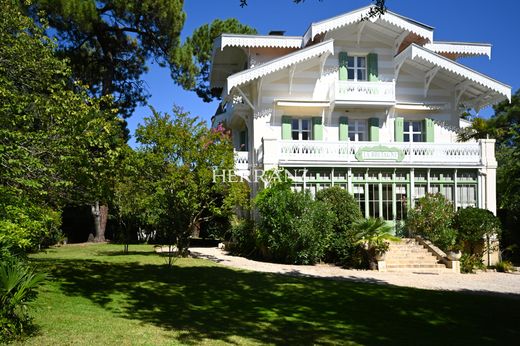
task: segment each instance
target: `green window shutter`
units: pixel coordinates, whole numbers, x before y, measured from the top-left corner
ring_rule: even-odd
[[[370,118],[369,121],[369,140],[372,141],[379,141],[379,118]]]
[[[430,119],[426,118],[424,121],[424,138],[425,142],[434,142],[434,123],[432,119]]]
[[[347,71],[348,67],[348,56],[347,52],[340,52],[339,55],[339,80],[346,80],[348,79],[348,75]]]
[[[378,74],[378,55],[374,53],[370,53],[367,57],[367,63],[368,81],[379,81]]]
[[[282,139],[285,140],[289,140],[292,138],[291,133],[292,128],[291,127],[291,117],[289,116],[282,116]]]
[[[344,141],[348,140],[348,118],[346,117],[340,117],[339,120],[339,139],[340,141]]]
[[[396,117],[394,121],[394,128],[395,142],[403,142],[404,140],[404,118],[402,117]]]
[[[313,140],[323,140],[323,129],[322,118],[320,117],[313,117],[312,119],[313,129],[312,127],[313,136]]]

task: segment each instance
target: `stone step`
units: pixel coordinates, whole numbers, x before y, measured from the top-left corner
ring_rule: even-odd
[[[387,263],[386,265],[387,269],[393,268],[391,269],[398,268],[445,268],[447,267],[443,264],[391,264]]]
[[[426,274],[442,274],[453,273],[452,269],[446,268],[412,268],[406,267],[408,268],[387,268],[388,273],[389,272],[405,272],[409,273]]]

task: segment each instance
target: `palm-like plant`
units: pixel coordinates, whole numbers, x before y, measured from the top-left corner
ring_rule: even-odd
[[[5,339],[17,334],[22,333],[27,322],[27,304],[36,297],[36,287],[45,280],[46,275],[37,273],[30,267],[16,259],[5,260],[0,262],[0,340]]]
[[[387,252],[389,245],[389,241],[396,241],[400,239],[391,234],[393,228],[381,218],[369,218],[367,219],[361,219],[352,224],[355,231],[356,239],[355,244],[364,246],[366,250],[375,254]]]

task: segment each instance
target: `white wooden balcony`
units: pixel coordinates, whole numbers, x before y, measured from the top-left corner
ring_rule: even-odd
[[[333,99],[337,102],[359,103],[368,104],[372,103],[376,104],[391,105],[395,103],[395,82],[355,81],[336,81],[334,91],[335,91]]]
[[[274,164],[320,164],[329,163],[333,164],[350,163],[372,163],[387,164],[392,166],[409,164],[418,165],[424,164],[431,165],[454,165],[473,166],[482,164],[482,148],[481,143],[453,143],[447,144],[425,143],[410,143],[394,142],[390,143],[370,142],[353,142],[347,141],[337,142],[315,141],[302,141],[282,140],[263,143],[267,146],[264,149],[265,161]]]

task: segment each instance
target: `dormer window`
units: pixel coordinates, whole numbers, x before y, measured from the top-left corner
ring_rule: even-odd
[[[348,76],[348,80],[359,81],[367,81],[367,69],[366,56],[348,56],[347,66]]]

